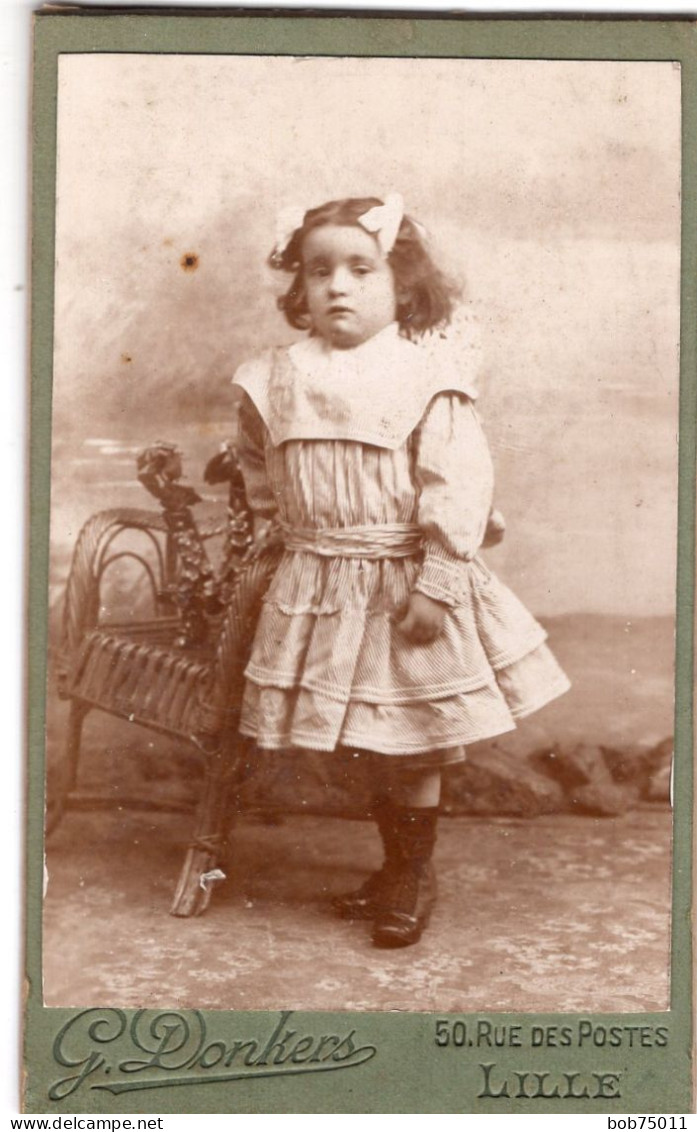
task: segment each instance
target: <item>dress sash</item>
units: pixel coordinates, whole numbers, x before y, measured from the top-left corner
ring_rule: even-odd
[[[379,559],[408,557],[420,552],[423,533],[418,525],[409,523],[396,523],[343,528],[305,529],[293,527],[284,523],[280,524],[286,550],[305,552],[325,557]]]

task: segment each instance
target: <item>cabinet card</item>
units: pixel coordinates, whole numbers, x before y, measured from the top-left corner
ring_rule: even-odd
[[[687,1113],[690,1109],[692,726],[695,440],[695,185],[697,54],[690,20],[553,20],[219,12],[41,12],[35,24],[33,179],[32,479],[25,1103],[29,1113]]]

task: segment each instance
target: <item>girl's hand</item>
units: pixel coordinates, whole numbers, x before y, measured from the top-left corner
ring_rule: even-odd
[[[442,630],[447,608],[446,604],[439,602],[415,590],[410,596],[408,610],[404,618],[398,623],[401,631],[412,644],[428,644],[434,641]]]

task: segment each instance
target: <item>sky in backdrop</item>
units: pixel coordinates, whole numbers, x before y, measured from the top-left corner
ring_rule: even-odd
[[[408,211],[428,227],[439,260],[461,283],[481,323],[485,357],[480,406],[497,471],[497,503],[509,523],[506,541],[487,560],[537,613],[596,612],[634,616],[670,613],[674,606],[677,480],[680,190],[680,71],[670,63],[128,55],[69,55],[60,59],[59,89],[54,400],[54,544],[74,537],[77,521],[102,504],[86,489],[101,478],[127,493],[134,479],[122,452],[165,435],[189,451],[215,445],[235,419],[229,381],[238,363],[264,347],[294,338],[274,306],[283,281],[265,267],[279,209],[295,204],[308,208],[341,195],[403,194]],[[181,268],[184,255],[197,257],[194,271]]]

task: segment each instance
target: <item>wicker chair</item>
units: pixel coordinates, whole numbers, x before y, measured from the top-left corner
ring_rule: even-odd
[[[65,594],[59,668],[59,694],[69,701],[63,784],[49,811],[54,826],[73,799],[78,776],[83,722],[94,708],[189,743],[204,761],[204,779],[192,832],[171,908],[172,915],[189,916],[204,912],[216,882],[225,878],[219,866],[225,843],[229,796],[243,762],[244,744],[237,731],[244,669],[261,600],[278,562],[279,548],[271,540],[260,550],[251,548],[251,526],[241,477],[231,448],[210,462],[206,471],[207,482],[230,482],[229,517],[223,533],[222,567],[214,573],[205,548],[209,539],[222,533],[219,525],[196,525],[190,507],[200,499],[192,489],[178,482],[182,466],[176,448],[161,444],[143,452],[138,461],[140,481],[161,501],[162,513],[137,509],[107,510],[90,517],[77,538]],[[152,590],[153,616],[144,620],[113,623],[100,622],[102,582],[108,568],[124,557],[139,562]],[[128,548],[128,538],[134,531],[147,540],[151,552],[147,557]]]

